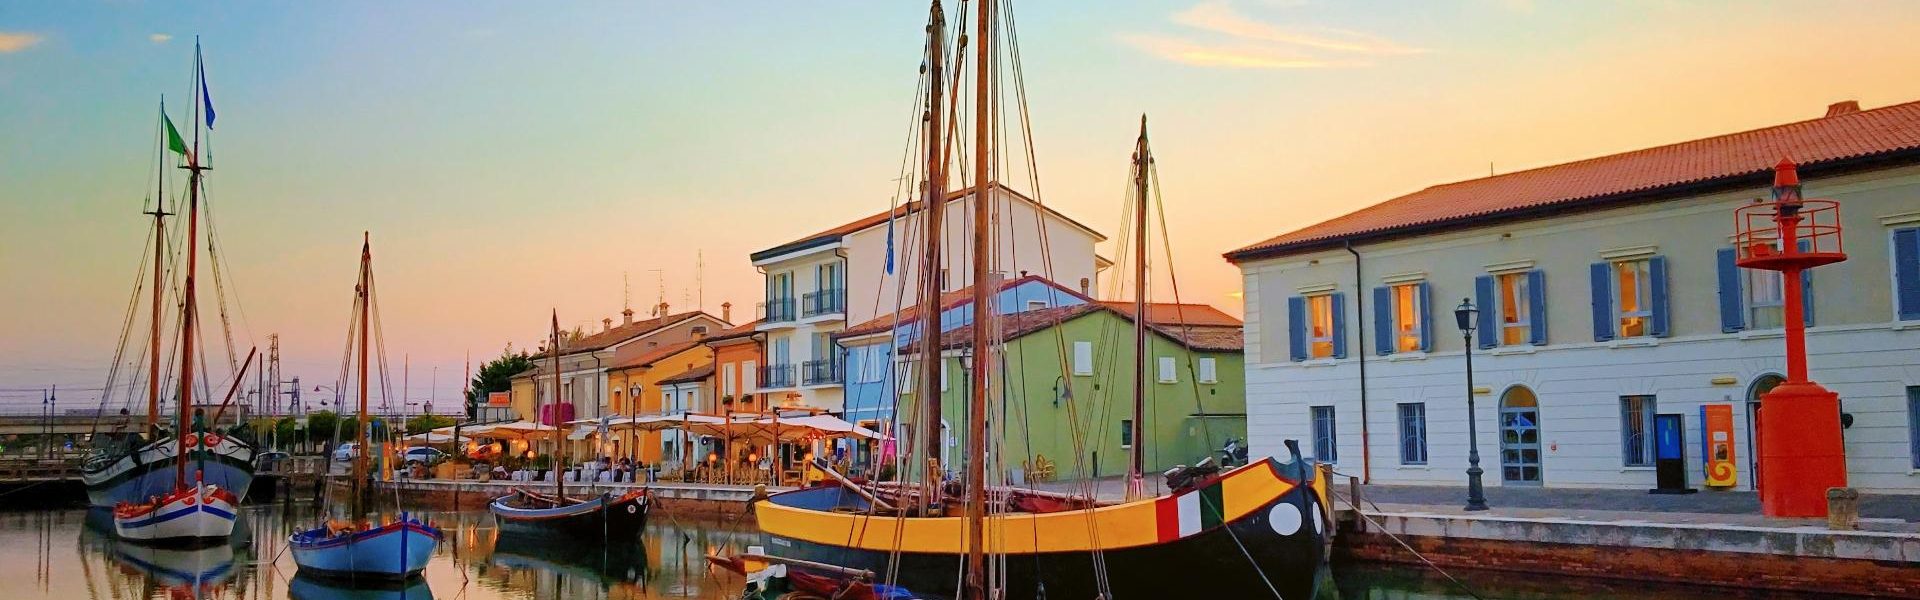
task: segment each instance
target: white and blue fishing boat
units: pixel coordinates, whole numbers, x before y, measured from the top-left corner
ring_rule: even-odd
[[[441,531],[426,522],[403,513],[399,520],[376,527],[361,528],[349,527],[345,528],[323,527],[297,533],[290,537],[291,552],[301,574],[335,579],[404,580],[418,575],[423,571],[436,547],[443,538]]]
[[[123,503],[143,503],[155,495],[179,491],[201,482],[220,487],[243,500],[253,480],[255,448],[246,441],[229,436],[209,434],[188,439],[188,464],[181,470],[182,447],[178,435],[183,429],[168,430],[161,424],[163,332],[167,307],[177,306],[168,300],[170,252],[167,225],[167,179],[169,155],[178,155],[179,168],[188,171],[187,242],[176,250],[187,253],[184,292],[189,301],[184,304],[177,343],[187,357],[199,339],[184,333],[192,331],[195,310],[193,281],[198,252],[199,212],[207,162],[200,158],[200,134],[203,123],[210,128],[214,116],[196,44],[195,76],[200,86],[193,111],[191,146],[177,131],[161,105],[160,118],[165,137],[155,167],[156,195],[144,213],[152,217],[150,267],[143,267],[142,281],[150,274],[150,298],[142,298],[137,284],[135,298],[151,304],[144,335],[131,335],[135,322],[130,313],[101,398],[100,412],[104,414],[109,400],[123,390],[129,410],[135,396],[145,396],[146,410],[139,424],[128,410],[122,410],[120,419],[104,418],[96,421],[96,451],[82,464],[81,475],[91,506],[107,509]],[[181,397],[189,393],[194,360],[182,361]],[[120,378],[121,364],[141,362],[145,377]],[[216,285],[222,308],[221,319],[226,319],[224,291]],[[211,256],[216,246],[208,244],[209,257],[218,262],[219,256]],[[140,356],[140,361],[121,361],[131,354]],[[210,221],[204,225],[210,238],[214,229]],[[233,345],[228,337],[228,357],[233,359]],[[100,426],[114,426],[114,431],[99,430]],[[138,337],[138,346],[127,345]]]
[[[403,581],[421,574],[443,536],[440,530],[424,520],[401,513],[398,520],[376,525],[364,520],[366,495],[363,489],[368,483],[368,458],[371,452],[361,451],[354,456],[350,480],[352,496],[348,521],[330,522],[292,535],[289,539],[291,552],[302,576],[359,581]],[[359,410],[357,419],[356,448],[368,448],[368,356],[371,308],[374,301],[370,240],[364,238],[352,330],[358,330],[351,343],[357,345]]]

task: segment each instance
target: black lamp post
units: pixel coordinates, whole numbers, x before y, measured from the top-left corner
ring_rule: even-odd
[[[1469,440],[1468,497],[1465,511],[1483,511],[1488,509],[1484,494],[1477,439],[1477,417],[1474,400],[1473,371],[1471,364],[1474,330],[1479,310],[1469,300],[1465,298],[1455,310],[1457,324],[1463,335],[1466,364],[1467,398],[1469,429]]]

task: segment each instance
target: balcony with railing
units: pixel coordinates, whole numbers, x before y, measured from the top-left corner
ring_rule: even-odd
[[[794,364],[770,364],[758,368],[758,374],[759,378],[758,382],[760,389],[777,389],[794,387]]]
[[[844,288],[822,290],[803,294],[801,301],[802,318],[810,318],[829,315],[841,315],[846,312]]]
[[[804,385],[836,385],[844,382],[844,360],[837,358],[832,359],[805,361],[802,366]]]
[[[793,298],[777,298],[768,300],[765,306],[766,311],[765,322],[769,324],[791,322],[796,319],[796,306]]]

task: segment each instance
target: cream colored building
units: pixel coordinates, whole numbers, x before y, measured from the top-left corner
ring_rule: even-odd
[[[1476,414],[1486,485],[1653,488],[1651,420],[1654,414],[1680,413],[1685,421],[1690,482],[1702,482],[1700,407],[1723,403],[1733,408],[1738,490],[1754,488],[1753,418],[1761,394],[1785,374],[1779,275],[1735,268],[1729,255],[1735,209],[1768,198],[1772,165],[1786,155],[1800,162],[1807,198],[1835,198],[1842,205],[1846,262],[1815,269],[1809,277],[1811,377],[1839,393],[1852,425],[1844,431],[1851,486],[1878,492],[1920,492],[1920,205],[1920,102],[1865,111],[1841,102],[1820,119],[1433,187],[1226,254],[1244,273],[1249,426],[1253,453],[1282,454],[1282,440],[1301,439],[1303,449],[1374,483],[1464,485],[1468,448],[1464,343],[1452,310],[1467,298],[1481,309],[1473,361]]]
[[[808,407],[839,413],[844,407],[845,354],[831,339],[850,321],[857,324],[916,302],[923,211],[916,202],[752,254],[753,265],[766,276],[766,293],[757,330],[765,334],[765,363],[758,368],[757,383],[770,407]],[[1093,253],[1095,244],[1106,239],[1097,232],[1004,186],[995,185],[993,197],[997,224],[994,240],[996,270],[1009,279],[1028,274],[1050,278],[1066,287],[1091,293],[1099,272],[1111,263]],[[952,193],[944,208],[942,245],[945,289],[950,291],[970,287],[972,193]]]

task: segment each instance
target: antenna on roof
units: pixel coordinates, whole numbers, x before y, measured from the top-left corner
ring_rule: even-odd
[[[1489,161],[1489,177],[1495,176],[1495,169],[1493,161]]]
[[[664,317],[665,315],[661,307],[666,304],[664,284],[664,269],[650,269],[650,271],[656,274],[657,294],[657,299],[652,310],[655,317]]]
[[[631,293],[630,278],[627,272],[623,271],[623,310],[630,310],[631,306]]]
[[[704,311],[704,264],[703,249],[697,249],[696,254],[696,278],[695,283],[696,293],[694,306],[696,310]]]

